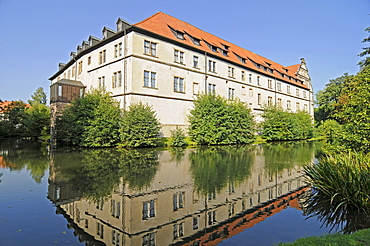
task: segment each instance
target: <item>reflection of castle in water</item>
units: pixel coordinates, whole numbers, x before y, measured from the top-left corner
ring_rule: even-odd
[[[296,197],[305,190],[304,178],[301,172],[301,164],[292,164],[287,168],[274,172],[270,168],[266,168],[266,159],[261,146],[257,146],[251,153],[251,163],[245,163],[250,166],[250,176],[236,183],[231,180],[218,192],[209,193],[202,191],[202,187],[195,183],[194,170],[192,174],[192,156],[196,154],[196,150],[190,149],[186,150],[181,160],[175,161],[170,151],[162,151],[158,153],[159,163],[158,169],[151,183],[148,187],[138,190],[130,188],[129,184],[122,179],[120,184],[109,198],[94,202],[90,200],[78,198],[78,192],[72,191],[68,185],[58,173],[52,168],[57,162],[51,164],[49,183],[49,198],[58,206],[58,211],[64,215],[80,237],[88,245],[168,245],[175,244],[198,245],[214,245],[240,232],[244,229],[253,226],[268,217],[284,209],[289,205],[300,209]],[[313,160],[313,152],[309,159]]]

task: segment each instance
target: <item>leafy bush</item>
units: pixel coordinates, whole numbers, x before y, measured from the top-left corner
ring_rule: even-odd
[[[318,128],[319,134],[326,137],[331,140],[338,138],[339,135],[341,135],[342,129],[342,127],[337,121],[333,120],[326,120],[320,124]]]
[[[311,116],[306,112],[302,111],[295,113],[289,112],[277,107],[270,107],[266,108],[262,116],[264,120],[261,124],[263,131],[262,135],[266,140],[271,141],[293,140],[306,139],[313,137],[313,130],[314,130]]]
[[[306,166],[304,169],[306,174],[310,179],[309,181],[315,189],[319,192],[318,195],[321,195],[336,206],[346,206],[358,209],[366,210],[370,209],[370,154],[364,154],[360,152],[353,152],[345,153],[336,153],[335,155],[329,154],[321,158],[318,164]]]
[[[128,111],[124,112],[123,118],[121,122],[120,131],[121,141],[120,145],[124,147],[148,147],[157,146],[158,142],[158,138],[160,134],[160,124],[156,116],[155,112],[149,105],[138,102],[140,103],[131,104]]]
[[[103,147],[116,145],[119,141],[119,133],[120,111],[119,107],[109,93],[103,90],[93,90],[82,97],[74,100],[63,112],[62,116],[58,117],[56,123],[56,141],[69,145],[73,145],[93,147]]]
[[[171,133],[170,146],[177,147],[182,147],[186,145],[185,137],[184,133],[182,129],[178,127],[174,128],[176,129],[170,131]]]
[[[194,102],[194,108],[190,111],[189,120],[190,124],[189,133],[193,140],[199,144],[215,145],[218,144],[243,144],[252,142],[254,138],[254,126],[253,117],[250,109],[246,107],[243,103],[238,100],[229,102],[224,98],[218,95],[207,94],[201,94]]]

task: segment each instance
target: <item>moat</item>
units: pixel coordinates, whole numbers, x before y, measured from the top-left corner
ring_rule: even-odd
[[[191,149],[141,149],[129,150],[107,149],[74,149],[70,148],[50,149],[47,145],[21,140],[2,140],[0,144],[0,245],[268,245],[293,241],[298,238],[341,231],[348,232],[358,229],[356,225],[367,222],[339,220],[326,221],[321,209],[314,210],[307,207],[306,200],[312,189],[307,186],[302,170],[302,166],[315,162],[320,152],[320,143],[307,142],[268,144],[249,146],[237,146],[203,147]]]

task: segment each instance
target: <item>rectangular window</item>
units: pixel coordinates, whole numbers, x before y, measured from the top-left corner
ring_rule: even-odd
[[[105,238],[104,237],[104,228],[103,224],[102,224],[98,222],[97,223],[97,235],[100,236],[101,239]]]
[[[155,233],[148,233],[150,234],[146,234],[144,237],[143,235],[143,239],[142,246],[153,246],[157,245],[155,243]]]
[[[258,103],[258,105],[261,105],[262,103],[262,98],[260,93],[258,93],[258,99],[257,97]]]
[[[58,95],[60,98],[62,95],[62,89],[63,89],[62,85],[58,85],[57,89],[58,88],[57,96]]]
[[[211,60],[209,60],[208,63],[208,71],[212,72],[216,72],[216,62]]]
[[[287,100],[287,109],[290,110],[291,110],[291,101],[289,100]]]
[[[273,88],[272,81],[271,79],[268,79],[268,88],[272,89]]]
[[[90,65],[91,63],[91,55],[90,57],[89,55],[87,64]]]
[[[270,95],[268,98],[268,106],[272,106],[272,98]]]
[[[115,45],[114,48],[114,57],[116,58],[122,55],[122,43],[119,43]]]
[[[194,95],[198,95],[199,93],[199,83],[194,82],[193,85],[193,93]]]
[[[242,95],[246,95],[246,87],[244,86],[242,86]]]
[[[193,66],[194,68],[198,68],[199,64],[199,57],[197,56],[193,56]]]
[[[98,84],[99,88],[105,88],[105,76],[101,76],[103,77],[99,77],[98,80]]]
[[[277,90],[280,91],[281,91],[281,82],[277,82]]]
[[[117,71],[119,72],[115,72],[113,75],[112,82],[112,88],[121,87],[122,83],[122,76],[121,71]]]
[[[303,97],[306,98],[307,98],[307,96],[306,91],[303,91]]]
[[[144,87],[147,87],[156,88],[156,73],[154,72],[148,71],[144,71]]]
[[[121,207],[121,203],[115,200],[111,200],[111,215],[116,218],[119,218],[120,217]]]
[[[241,80],[244,81],[245,81],[245,71],[241,71]]]
[[[82,72],[82,62],[81,60],[78,64],[78,74],[79,76]]]
[[[106,50],[102,50],[104,51],[100,51],[99,54],[99,64],[102,64],[106,62]]]
[[[216,85],[214,84],[208,84],[208,93],[211,94],[215,95],[216,93]]]
[[[178,50],[174,50],[174,61],[178,63],[184,64],[184,52]]]
[[[296,92],[296,96],[299,96],[299,89],[297,87]]]
[[[176,92],[180,92],[184,93],[184,78],[176,77],[174,77],[174,91]]]
[[[298,101],[296,104],[296,111],[299,111],[300,109],[300,103]]]
[[[71,72],[72,70],[72,77],[76,76],[75,75],[75,66],[73,66]]]
[[[282,107],[282,99],[280,98],[279,97],[277,101],[278,107]]]
[[[308,112],[308,108],[307,104],[304,104],[304,111]]]
[[[289,84],[287,87],[287,93],[290,94],[291,93]]]
[[[199,228],[199,217],[193,217],[193,230],[195,230]]]
[[[249,90],[249,96],[252,97],[253,97],[253,89],[251,87]]]
[[[249,83],[252,83],[252,74],[249,74]]]
[[[228,88],[228,99],[230,100],[234,100],[235,93],[235,89],[233,88]]]
[[[144,43],[144,54],[148,55],[153,56],[155,57],[156,55],[157,43],[152,42],[145,40]]]
[[[260,85],[260,76],[257,76],[257,85]]]
[[[154,199],[149,201],[143,202],[143,209],[142,211],[143,215],[142,219],[145,220],[155,217],[155,201]]]
[[[228,77],[234,78],[235,76],[235,68],[231,67],[228,67]]]

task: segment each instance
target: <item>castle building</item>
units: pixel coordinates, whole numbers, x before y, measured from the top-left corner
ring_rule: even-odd
[[[256,121],[261,121],[260,114],[263,110],[263,105],[279,105],[284,109],[293,111],[304,110],[313,116],[313,91],[305,60],[302,57],[300,63],[292,66],[284,66],[270,60],[197,28],[185,22],[161,12],[135,24],[131,24],[120,18],[117,21],[116,31],[104,26],[101,39],[91,36],[81,44],[77,46],[77,51],[70,54],[70,59],[66,64],[60,63],[58,71],[50,77],[51,83],[51,109],[54,113],[73,98],[78,97],[86,89],[101,87],[112,93],[113,97],[120,103],[120,108],[127,109],[131,103],[141,102],[151,105],[156,112],[158,118],[162,125],[162,136],[170,136],[170,130],[176,126],[187,128],[188,124],[188,115],[194,100],[199,93],[216,93],[230,100],[239,99],[251,108],[256,117]]]

